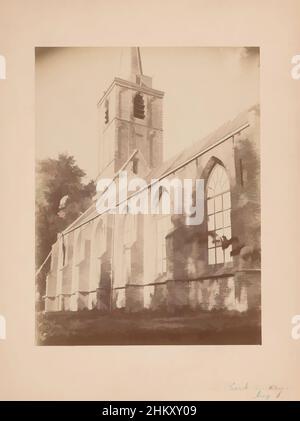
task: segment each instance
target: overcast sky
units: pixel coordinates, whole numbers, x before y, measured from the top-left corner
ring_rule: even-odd
[[[183,48],[179,47],[169,48],[158,47],[154,48],[141,48],[143,73],[153,77],[153,87],[165,92],[164,105],[164,159],[168,158],[201,138],[241,112],[259,101],[259,49],[245,48]],[[78,164],[87,174],[90,179],[97,175],[99,135],[97,131],[97,102],[116,75],[125,78],[129,72],[129,48],[117,48],[53,48],[39,49],[36,56],[36,158],[57,157],[60,152],[67,152],[75,156]]]

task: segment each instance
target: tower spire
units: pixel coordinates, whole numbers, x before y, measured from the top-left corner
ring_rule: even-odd
[[[130,75],[129,80],[141,86],[150,87],[151,89],[152,85],[152,78],[143,74],[141,56],[139,47],[130,47],[131,56],[130,71]]]
[[[140,76],[143,75],[142,69],[142,65],[140,52],[140,48],[138,47],[131,47],[131,77],[133,77],[135,79],[136,76]]]

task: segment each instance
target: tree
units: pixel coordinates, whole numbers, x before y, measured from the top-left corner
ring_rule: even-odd
[[[36,268],[39,268],[49,253],[52,245],[57,240],[57,234],[63,230],[91,205],[96,190],[94,180],[84,184],[83,179],[86,175],[84,171],[78,167],[73,156],[66,154],[60,154],[57,159],[45,159],[37,162],[36,173]],[[45,281],[46,275],[49,269],[49,262],[47,262],[37,279],[37,292],[40,297],[45,294]]]

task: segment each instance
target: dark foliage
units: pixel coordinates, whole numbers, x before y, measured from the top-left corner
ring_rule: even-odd
[[[57,159],[47,159],[41,160],[37,163],[36,172],[36,269],[38,269],[50,251],[52,244],[57,240],[57,234],[63,230],[91,205],[92,199],[95,193],[95,184],[92,180],[86,184],[83,181],[86,174],[83,170],[78,167],[73,156],[65,154],[60,154]],[[49,269],[49,262],[47,263],[37,279],[37,292],[40,297],[45,294],[45,280],[46,274]],[[66,197],[63,209],[60,205],[62,197]]]

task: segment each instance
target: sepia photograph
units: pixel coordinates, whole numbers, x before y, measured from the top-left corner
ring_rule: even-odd
[[[277,406],[277,413],[299,412],[300,291],[299,274],[299,144],[300,52],[299,0],[165,0],[110,0],[0,0],[0,181],[1,185],[0,288],[0,413],[54,418],[56,414],[75,417],[124,416],[133,420],[146,415],[205,416],[263,412]]]
[[[259,99],[259,47],[168,48],[133,47],[113,48],[63,48],[36,48],[36,340],[39,345],[208,345],[261,344],[260,196]]]

